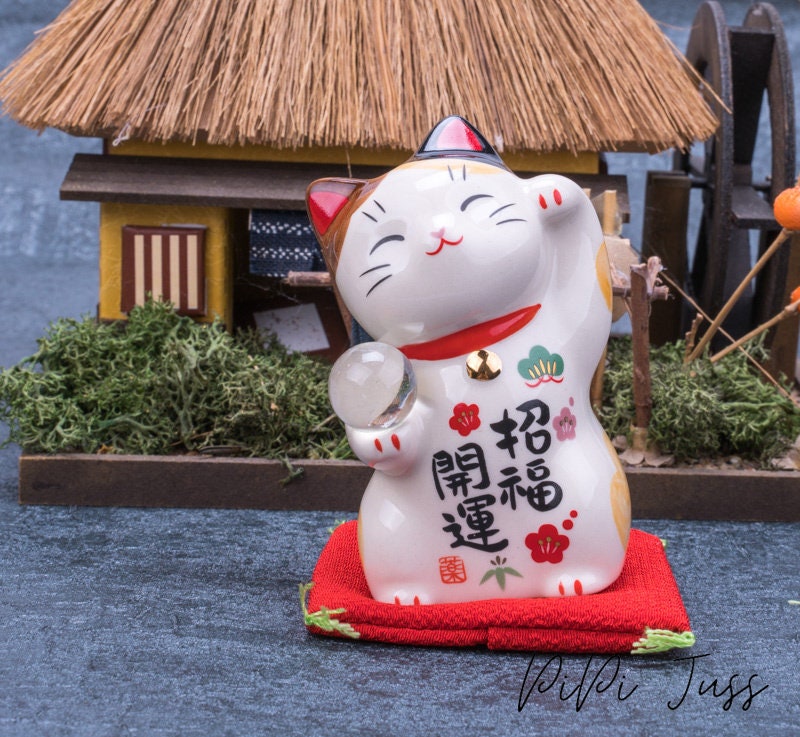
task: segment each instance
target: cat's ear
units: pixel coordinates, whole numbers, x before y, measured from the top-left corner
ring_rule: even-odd
[[[417,159],[434,157],[459,156],[479,157],[495,165],[505,168],[505,164],[494,149],[479,131],[466,120],[459,116],[449,116],[438,123],[431,131],[415,155]]]
[[[319,240],[323,239],[336,217],[358,193],[366,182],[359,180],[332,178],[315,180],[307,189],[306,200],[308,214],[315,232]]]
[[[342,215],[341,221],[346,222],[346,214],[349,209],[348,205],[357,201],[367,181],[363,180],[336,178],[327,178],[314,181],[307,189],[306,200],[308,215],[329,271],[334,276],[336,272],[345,229],[338,226],[337,217]]]

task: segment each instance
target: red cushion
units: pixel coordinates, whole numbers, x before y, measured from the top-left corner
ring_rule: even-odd
[[[486,646],[491,649],[576,653],[628,653],[651,630],[665,631],[667,641],[671,633],[684,636],[681,644],[658,648],[690,645],[693,641],[688,617],[661,542],[656,536],[632,529],[623,571],[617,581],[604,591],[593,595],[557,598],[493,599],[466,603],[406,606],[377,602],[371,597],[361,564],[357,545],[357,522],[351,521],[337,527],[322,552],[313,575],[313,586],[309,596],[308,611],[314,613],[324,608],[346,610],[330,616],[353,627],[360,639],[400,644],[439,646]],[[345,635],[309,624],[307,629],[316,634],[341,637]]]

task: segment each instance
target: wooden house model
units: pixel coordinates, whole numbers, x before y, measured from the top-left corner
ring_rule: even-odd
[[[219,316],[227,325],[243,322],[268,297],[267,283],[290,272],[322,269],[303,210],[305,185],[320,175],[371,176],[408,158],[439,118],[458,113],[477,125],[515,171],[560,171],[590,180],[603,178],[601,151],[658,151],[708,138],[717,126],[689,70],[636,0],[596,3],[589,0],[425,0],[358,2],[275,0],[74,0],[3,74],[0,85],[4,113],[32,129],[56,128],[75,135],[103,139],[102,155],[77,154],[62,186],[62,198],[100,202],[100,319],[120,319],[148,293],[172,301],[180,311],[207,321]],[[286,286],[277,291],[290,301],[297,296]]]

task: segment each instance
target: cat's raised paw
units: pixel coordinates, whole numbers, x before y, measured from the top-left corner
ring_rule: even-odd
[[[560,207],[563,203],[563,196],[560,190],[555,187],[552,191],[549,201],[542,192],[539,194],[538,201],[541,209],[546,210],[550,207]]]

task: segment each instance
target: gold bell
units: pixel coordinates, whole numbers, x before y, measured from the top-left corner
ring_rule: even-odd
[[[480,349],[469,354],[466,361],[467,374],[470,378],[481,381],[486,381],[494,379],[501,373],[502,367],[502,363],[499,357],[496,353],[484,349]]]

